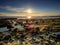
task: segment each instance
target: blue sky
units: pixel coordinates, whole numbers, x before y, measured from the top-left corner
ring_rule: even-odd
[[[48,16],[52,15],[50,16],[54,15],[52,16],[60,15],[60,0],[0,0],[0,16],[8,16],[13,15],[14,16],[18,16],[25,15],[23,16],[27,15],[26,16],[28,15],[35,16],[33,15],[37,16],[35,15],[42,16]],[[31,14],[27,14],[27,12],[26,11],[30,9],[32,12]]]

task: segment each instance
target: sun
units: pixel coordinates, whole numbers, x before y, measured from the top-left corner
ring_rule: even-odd
[[[32,13],[32,9],[27,9],[26,13],[27,12],[28,13]]]

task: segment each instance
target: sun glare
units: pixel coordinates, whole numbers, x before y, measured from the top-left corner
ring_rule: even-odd
[[[25,12],[30,13],[32,13],[32,11],[33,10],[29,9]]]

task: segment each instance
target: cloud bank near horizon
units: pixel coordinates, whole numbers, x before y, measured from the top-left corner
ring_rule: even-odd
[[[7,12],[0,12],[0,16],[59,16],[60,15],[60,13],[56,11],[56,12],[49,12],[47,11],[47,12],[41,11],[41,10],[40,11],[37,11],[37,10],[32,10],[32,13],[31,14],[28,14],[26,11],[27,9],[29,9],[29,8],[15,8],[15,7],[11,7],[11,6],[0,6],[0,9],[3,9],[9,12],[8,13]],[[33,8],[32,8],[33,9]],[[12,12],[12,13],[11,13]]]

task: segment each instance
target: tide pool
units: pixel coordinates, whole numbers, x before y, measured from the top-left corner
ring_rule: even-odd
[[[23,26],[17,25],[15,27],[15,25],[12,27],[16,28],[20,30],[24,30]],[[8,27],[2,27],[1,29],[0,27],[0,32],[8,31],[9,29],[6,28]]]
[[[8,31],[7,27],[2,27],[1,29],[0,27],[0,32]]]

